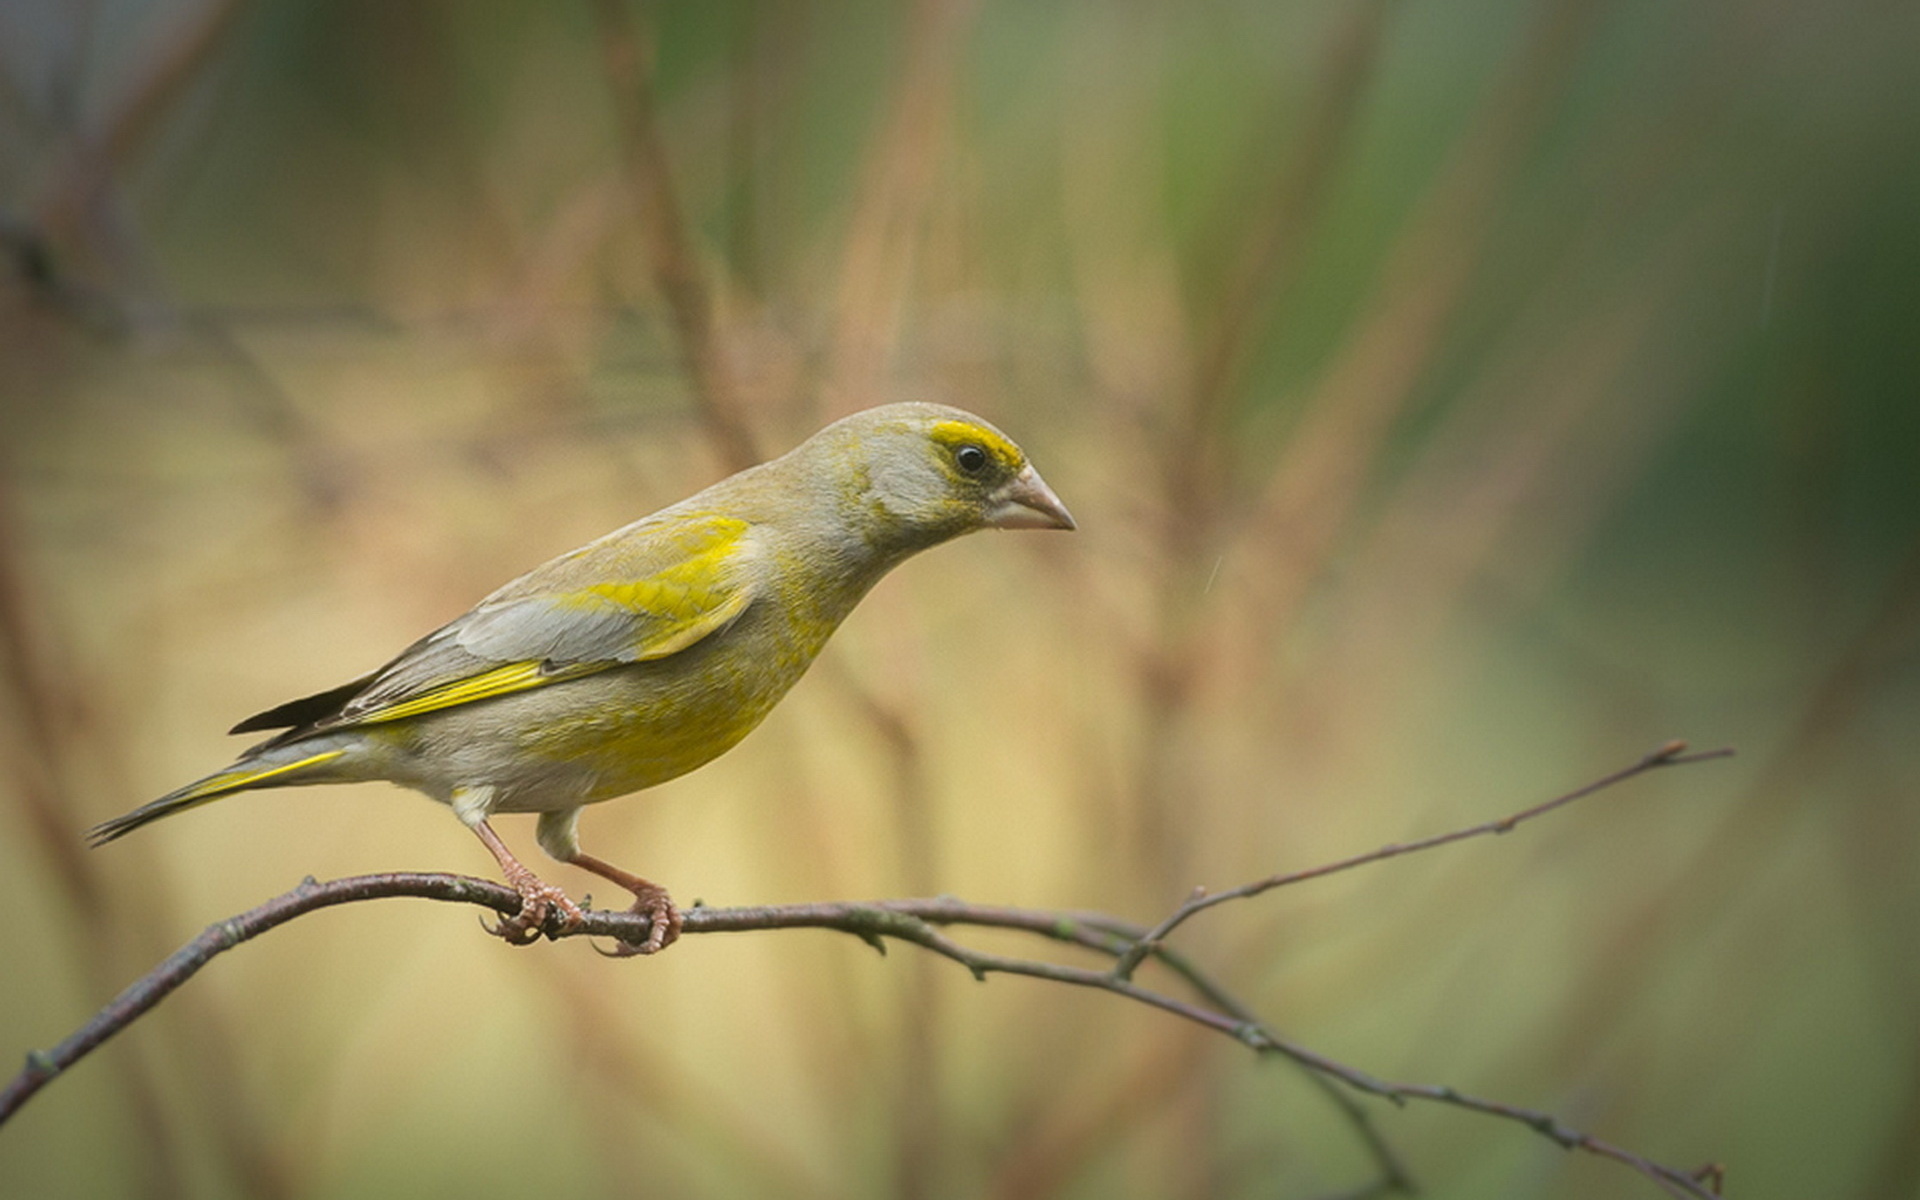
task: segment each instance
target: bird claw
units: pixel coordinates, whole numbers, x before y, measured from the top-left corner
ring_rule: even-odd
[[[645,890],[635,889],[636,901],[628,911],[649,918],[648,935],[643,942],[617,941],[613,950],[594,949],[606,957],[622,958],[654,954],[674,943],[679,937],[682,927],[682,916],[665,889],[650,884]]]
[[[558,887],[546,883],[529,874],[509,880],[523,902],[519,912],[488,928],[488,932],[513,945],[526,945],[537,941],[543,935],[555,940],[580,928],[586,921],[585,913]]]

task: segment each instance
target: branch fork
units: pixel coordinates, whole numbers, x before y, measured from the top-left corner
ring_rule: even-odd
[[[797,928],[827,929],[855,936],[885,954],[888,939],[908,942],[960,964],[983,983],[992,974],[1017,975],[1114,993],[1229,1036],[1259,1054],[1280,1056],[1304,1070],[1340,1108],[1374,1158],[1377,1177],[1362,1194],[1412,1193],[1413,1179],[1353,1095],[1371,1095],[1404,1107],[1412,1099],[1444,1104],[1521,1124],[1559,1145],[1624,1164],[1672,1196],[1708,1200],[1720,1195],[1725,1169],[1714,1163],[1689,1171],[1662,1165],[1569,1127],[1551,1114],[1482,1099],[1446,1086],[1385,1081],[1283,1037],[1165,941],[1186,920],[1219,904],[1485,834],[1497,834],[1643,773],[1726,757],[1731,749],[1689,753],[1684,743],[1672,742],[1631,765],[1570,792],[1496,820],[1303,870],[1282,873],[1216,893],[1200,887],[1162,920],[1149,928],[1103,913],[1042,910],[969,903],[950,896],[731,908],[696,906],[684,911],[683,935]],[[218,955],[289,921],[324,908],[365,900],[405,896],[476,905],[510,918],[522,908],[519,893],[501,883],[452,874],[405,872],[350,877],[322,883],[309,876],[289,892],[212,926],[130,986],[56,1047],[28,1052],[23,1069],[0,1091],[0,1125],[59,1074],[147,1012]],[[949,925],[1011,929],[1109,956],[1114,960],[1105,970],[976,950],[947,936]],[[644,912],[586,909],[577,925],[553,913],[537,932],[553,940],[574,936],[607,937],[624,944],[647,937],[654,920]],[[1133,976],[1150,959],[1164,966],[1194,995],[1190,999],[1141,985]]]

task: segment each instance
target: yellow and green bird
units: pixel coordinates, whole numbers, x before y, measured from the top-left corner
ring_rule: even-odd
[[[232,731],[285,730],[248,750],[232,765],[93,829],[92,842],[101,845],[162,817],[247,789],[387,779],[446,804],[483,840],[522,899],[522,910],[500,930],[513,942],[534,941],[556,909],[568,928],[583,916],[563,891],[540,880],[514,857],[488,824],[494,812],[538,812],[537,842],[553,858],[590,870],[633,892],[651,930],[630,952],[651,954],[677,937],[679,917],[664,889],[581,851],[576,828],[581,807],[663,783],[707,763],[743,739],[795,683],[861,597],[890,569],[919,550],[982,528],[1075,528],[1072,518],[1017,445],[981,418],[940,404],[901,403],[863,411],[831,424],[787,454],[724,479],[698,494],[575,549],[510,582],[367,676],[246,719]]]

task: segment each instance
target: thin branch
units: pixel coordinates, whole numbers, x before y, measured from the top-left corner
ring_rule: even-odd
[[[963,965],[980,981],[997,972],[1114,993],[1234,1038],[1257,1052],[1288,1058],[1324,1082],[1403,1104],[1412,1099],[1444,1104],[1525,1125],[1561,1146],[1620,1162],[1675,1196],[1707,1200],[1719,1193],[1721,1168],[1712,1165],[1691,1173],[1665,1166],[1571,1128],[1550,1114],[1468,1095],[1448,1086],[1385,1081],[1284,1038],[1190,962],[1160,945],[1156,932],[1111,915],[972,904],[950,897],[727,908],[697,907],[684,913],[684,935],[814,927],[848,933],[885,952],[887,939],[909,942]],[[25,1067],[0,1092],[0,1125],[50,1081],[148,1011],[218,955],[293,919],[324,908],[376,898],[405,896],[473,904],[510,916],[520,908],[520,897],[504,884],[463,876],[431,873],[388,873],[318,883],[310,878],[291,891],[208,929],[124,991],[57,1047],[29,1053]],[[982,951],[955,941],[943,931],[947,926],[999,927],[1093,950],[1124,962],[1148,954],[1162,962],[1193,989],[1197,999],[1184,999],[1145,987],[1117,969],[1103,970]],[[1638,763],[1563,796],[1496,821],[1304,872],[1257,881],[1218,898],[1255,894],[1283,884],[1478,835],[1501,831],[1645,771],[1725,756],[1727,750],[1688,755],[1682,743],[1672,743]],[[630,912],[593,910],[576,930],[548,927],[549,938],[579,935],[638,941],[649,919]],[[1382,1177],[1363,1194],[1412,1190],[1411,1181],[1357,1105],[1336,1089],[1382,1167]]]
[[[1636,763],[1555,798],[1492,821],[1406,843],[1394,843],[1368,853],[1303,870],[1277,874],[1226,891],[1211,893],[1197,887],[1192,896],[1153,928],[1113,966],[1113,975],[1125,979],[1179,926],[1199,912],[1230,901],[1247,898],[1281,887],[1331,875],[1372,863],[1438,847],[1483,835],[1508,833],[1519,824],[1656,769],[1729,757],[1735,753],[1730,747],[1688,754],[1685,741],[1672,741]]]

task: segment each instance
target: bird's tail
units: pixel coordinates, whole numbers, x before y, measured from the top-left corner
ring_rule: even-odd
[[[92,828],[87,834],[90,846],[101,846],[152,822],[206,802],[248,789],[325,782],[314,771],[347,753],[343,747],[314,751],[310,743],[307,747],[285,746],[257,757],[248,756],[233,765]]]

